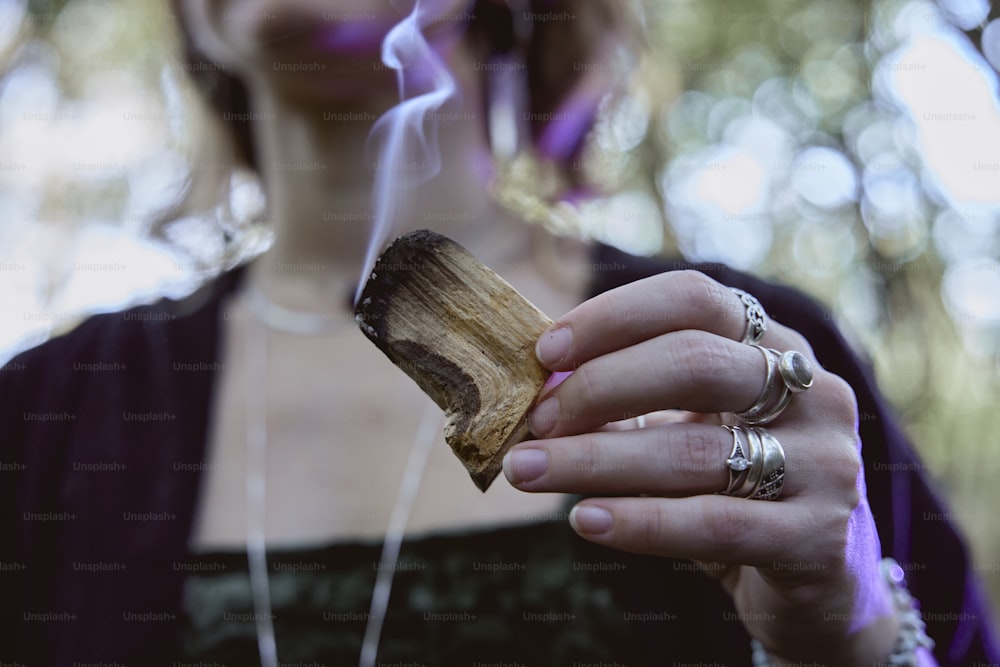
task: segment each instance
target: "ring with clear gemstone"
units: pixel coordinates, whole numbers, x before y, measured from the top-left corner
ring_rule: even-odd
[[[726,460],[726,463],[730,469],[737,472],[741,472],[750,467],[750,462],[746,458],[740,457],[733,457]]]

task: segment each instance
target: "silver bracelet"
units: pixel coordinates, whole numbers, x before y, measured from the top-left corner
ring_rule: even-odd
[[[884,579],[888,583],[896,612],[900,619],[900,632],[891,654],[887,659],[879,664],[885,667],[918,667],[917,652],[920,648],[932,649],[936,643],[926,634],[926,628],[915,600],[906,587],[902,568],[893,558],[884,558],[880,563],[880,571]],[[758,640],[751,641],[753,667],[773,667],[772,660]]]

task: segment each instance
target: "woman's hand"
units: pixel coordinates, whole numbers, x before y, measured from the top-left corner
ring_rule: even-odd
[[[662,274],[615,289],[585,302],[560,319],[538,342],[538,358],[549,370],[574,372],[557,387],[544,389],[529,423],[538,439],[514,447],[503,463],[510,483],[526,492],[561,492],[610,496],[583,500],[571,512],[571,525],[583,538],[625,551],[717,562],[720,582],[731,595],[748,631],[772,654],[786,660],[851,665],[872,664],[888,657],[898,630],[886,587],[878,573],[879,547],[872,516],[865,499],[854,392],[844,381],[820,368],[807,341],[798,333],[771,321],[761,345],[781,351],[797,350],[813,361],[814,385],[793,396],[786,410],[765,428],[782,444],[787,462],[783,492],[774,502],[719,495],[728,486],[733,434],[719,424],[736,424],[733,414],[750,408],[765,387],[766,361],[760,350],[740,342],[748,323],[745,307],[736,293],[699,272],[683,271]],[[667,408],[699,413],[697,417],[624,430],[606,425]]]

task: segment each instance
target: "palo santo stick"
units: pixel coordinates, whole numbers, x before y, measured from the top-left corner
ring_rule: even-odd
[[[481,490],[485,491],[499,472],[505,452],[528,436],[527,414],[549,374],[535,359],[535,342],[552,321],[502,279],[461,246],[441,235],[424,229],[396,239],[379,258],[355,308],[356,319],[364,334],[413,380],[446,412],[445,438]]]

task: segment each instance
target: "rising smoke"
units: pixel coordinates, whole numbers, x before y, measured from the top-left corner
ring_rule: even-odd
[[[440,172],[441,160],[437,137],[437,125],[434,114],[457,93],[457,86],[446,66],[424,37],[423,29],[431,18],[442,14],[434,9],[435,0],[417,0],[412,11],[389,32],[383,42],[381,58],[385,66],[396,71],[400,102],[378,119],[368,139],[369,151],[377,154],[373,192],[374,218],[364,263],[354,300],[357,301],[373,268],[379,251],[396,228],[409,190],[428,181]]]

